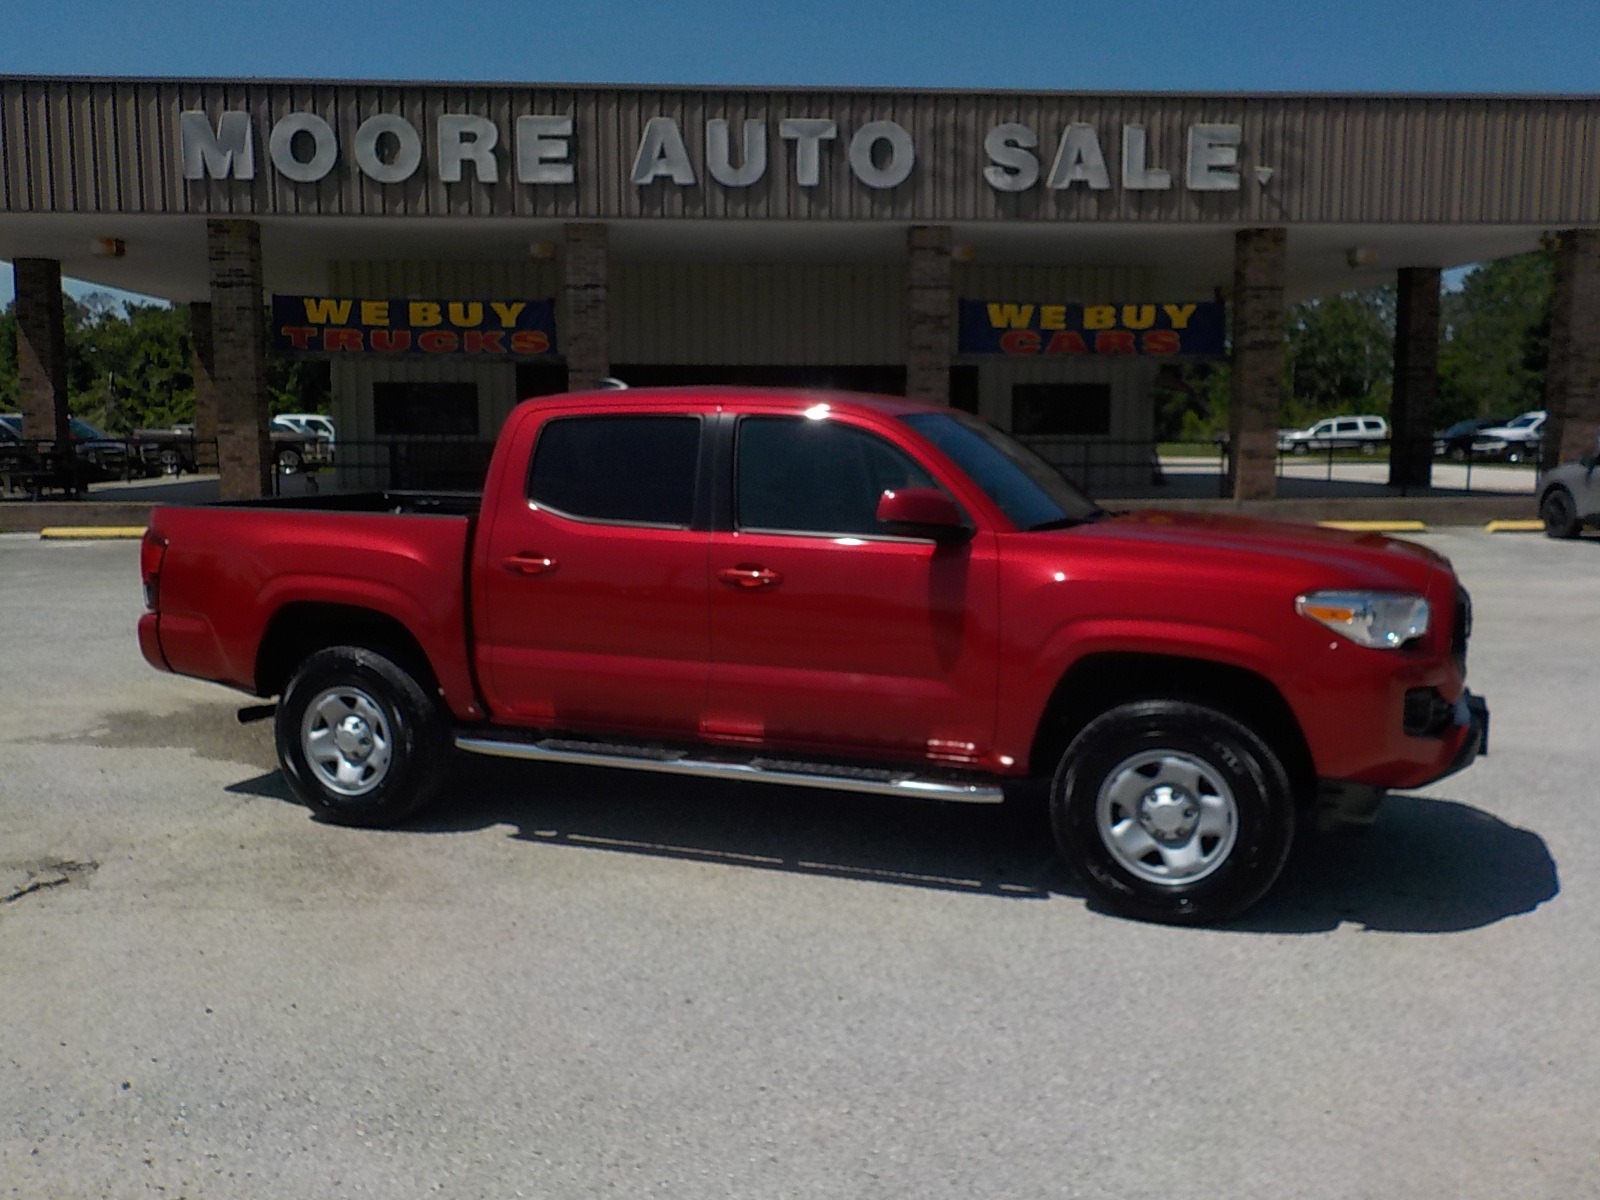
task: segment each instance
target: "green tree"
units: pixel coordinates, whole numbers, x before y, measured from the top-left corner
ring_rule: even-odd
[[[192,349],[185,314],[160,303],[116,305],[93,293],[80,302],[69,301],[67,327],[69,390],[74,411],[113,433],[127,433],[137,428],[162,428],[193,417]]]
[[[20,407],[18,379],[17,336],[17,323],[13,302],[0,311],[0,411],[9,412],[17,411]]]
[[[1443,296],[1439,375],[1438,423],[1442,425],[1473,416],[1508,418],[1526,410],[1542,407],[1548,346],[1554,254],[1543,250],[1478,265],[1464,277],[1461,289]]]
[[[1395,288],[1383,287],[1307,301],[1294,306],[1288,314],[1286,336],[1286,367],[1288,375],[1288,401],[1283,412],[1287,425],[1303,425],[1323,416],[1347,413],[1388,413],[1392,394]]]
[[[157,302],[120,304],[105,293],[90,293],[83,297],[63,296],[69,403],[73,413],[116,435],[143,428],[163,428],[195,419],[192,343],[186,309]],[[268,351],[266,368],[270,412],[330,410],[330,370],[326,362],[280,358]],[[0,411],[15,411],[20,405],[17,372],[17,328],[14,303],[0,310]]]

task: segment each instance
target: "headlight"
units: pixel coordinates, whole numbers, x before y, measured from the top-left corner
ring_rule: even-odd
[[[1430,621],[1430,607],[1424,598],[1411,594],[1357,591],[1326,591],[1301,595],[1296,600],[1296,611],[1357,643],[1371,648],[1396,649],[1427,632]]]

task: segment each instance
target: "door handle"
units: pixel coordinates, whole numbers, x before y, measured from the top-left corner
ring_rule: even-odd
[[[753,564],[741,564],[717,570],[717,578],[723,583],[732,586],[750,589],[775,586],[782,582],[782,575],[770,569]]]
[[[556,570],[557,564],[554,559],[540,555],[524,553],[511,556],[505,559],[503,563],[505,569],[514,574],[530,576],[548,573]]]

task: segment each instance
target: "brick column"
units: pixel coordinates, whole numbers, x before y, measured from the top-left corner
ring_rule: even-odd
[[[1245,229],[1236,233],[1232,323],[1232,366],[1230,420],[1232,492],[1235,501],[1275,498],[1276,494],[1276,444],[1285,356],[1284,282],[1286,258],[1286,231],[1282,228]]]
[[[20,402],[24,438],[31,441],[51,441],[65,447],[69,439],[69,405],[60,264],[56,259],[20,258],[13,261]]]
[[[1390,419],[1391,438],[1389,484],[1402,487],[1426,487],[1431,485],[1432,443],[1438,380],[1437,371],[1440,319],[1440,269],[1434,266],[1399,269],[1392,400]]]
[[[207,221],[214,396],[222,500],[261,498],[270,492],[272,467],[269,444],[265,368],[265,322],[262,293],[262,265],[259,226],[251,220],[211,220]]]
[[[951,352],[952,271],[950,227],[946,226],[912,226],[908,233],[908,262],[906,292],[906,395],[912,399],[945,406],[950,402],[949,381]]]
[[[1548,417],[1543,437],[1542,470],[1596,452],[1596,437],[1600,427],[1600,229],[1567,230],[1559,235],[1552,295],[1548,361],[1544,396]]]
[[[560,339],[565,348],[569,390],[578,391],[595,388],[611,371],[609,356],[609,297],[607,227],[602,224],[567,224],[563,263],[567,329],[560,331]]]
[[[195,398],[194,421],[196,443],[195,452],[197,470],[214,473],[218,468],[215,362],[211,304],[204,302],[195,302],[188,305],[192,350],[192,370]]]

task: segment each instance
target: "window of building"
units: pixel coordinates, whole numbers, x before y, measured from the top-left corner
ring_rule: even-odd
[[[536,503],[569,516],[589,520],[688,528],[693,518],[701,423],[697,417],[662,415],[609,415],[554,419],[541,430],[530,470],[528,496]]]
[[[1028,383],[1014,385],[1012,389],[1012,433],[1019,436],[1096,436],[1109,434],[1111,427],[1111,385],[1107,383]]]
[[[479,432],[478,388],[475,382],[443,382],[390,381],[373,383],[374,429],[379,436],[477,436]]]
[[[895,446],[866,431],[832,421],[773,417],[747,417],[740,421],[737,440],[736,487],[737,522],[740,528],[787,532],[869,535],[882,533],[875,516],[882,492],[911,486],[936,487],[930,475]]]

